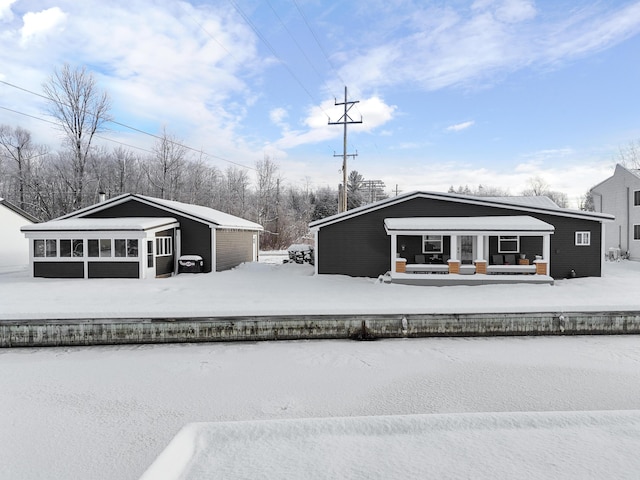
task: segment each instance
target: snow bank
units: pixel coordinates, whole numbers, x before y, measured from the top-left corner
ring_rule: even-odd
[[[270,478],[298,480],[341,478],[371,480],[441,478],[507,479],[512,478],[556,478],[569,479],[634,478],[640,470],[640,411],[610,412],[497,413],[363,417],[190,424],[183,428],[140,480],[177,480]]]

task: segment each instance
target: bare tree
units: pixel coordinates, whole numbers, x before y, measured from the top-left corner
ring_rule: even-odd
[[[628,168],[636,169],[640,168],[640,141],[632,141],[627,145],[619,149],[618,159],[620,164]]]
[[[103,125],[111,119],[109,115],[110,101],[106,93],[98,89],[94,76],[83,67],[78,69],[73,69],[66,63],[60,70],[56,69],[53,74],[43,86],[44,94],[50,101],[50,112],[57,120],[65,133],[68,144],[73,153],[72,160],[72,178],[70,182],[73,195],[72,204],[73,209],[82,207],[85,171],[90,151],[95,134],[102,130]]]
[[[45,146],[37,146],[32,142],[31,133],[20,127],[13,128],[7,125],[0,125],[0,150],[5,158],[13,160],[15,168],[15,177],[17,181],[18,197],[18,203],[21,209],[26,210],[27,193],[26,190],[28,186],[31,170],[31,164],[34,159],[47,153]]]
[[[529,178],[529,188],[523,191],[521,195],[528,196],[545,196],[549,198],[561,208],[568,208],[569,204],[568,197],[565,193],[551,190],[549,185],[539,176]]]
[[[182,180],[186,160],[187,149],[173,136],[168,134],[165,129],[153,148],[152,166],[148,170],[148,177],[152,184],[155,188],[159,197],[173,200],[177,200],[181,192]]]

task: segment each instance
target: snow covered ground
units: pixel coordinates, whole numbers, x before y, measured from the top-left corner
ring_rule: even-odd
[[[369,278],[356,278],[334,275],[314,275],[310,265],[264,263],[244,264],[231,271],[206,274],[183,274],[164,279],[32,279],[25,269],[0,273],[0,319],[135,317],[296,314],[359,313],[466,313],[532,311],[555,311],[640,310],[640,262],[605,262],[604,276],[556,281],[556,285],[504,285],[431,287],[384,284]],[[276,255],[264,260],[281,261]]]
[[[213,428],[233,430],[238,435],[268,427],[284,441],[273,445],[283,447],[294,439],[319,439],[313,433],[336,421],[348,425],[308,454],[326,452],[331,441],[364,454],[363,443],[403,455],[398,449],[419,443],[409,453],[439,452],[428,426],[439,423],[466,462],[453,455],[433,456],[438,478],[477,478],[555,478],[573,461],[580,478],[632,478],[637,478],[640,404],[640,340],[638,336],[578,336],[570,337],[458,338],[395,339],[371,342],[325,341],[190,344],[0,350],[0,479],[136,479],[142,475],[182,429],[195,422],[215,422]],[[512,311],[518,307],[537,311],[542,303],[558,310],[640,310],[640,263],[606,263],[604,278],[562,280],[551,286],[418,287],[378,284],[369,279],[311,275],[311,267],[296,265],[248,265],[223,274],[178,276],[170,279],[145,281],[29,279],[23,270],[0,274],[0,318],[157,315],[165,312],[210,315],[280,312],[388,312],[471,311],[478,303],[485,311]],[[225,443],[229,456],[218,457],[219,462],[246,462],[246,455],[266,472],[284,457],[280,449],[270,453],[247,440],[245,452]],[[508,455],[518,446],[528,450],[534,470],[523,467],[514,474],[508,467],[519,463]],[[384,478],[392,478],[392,460],[377,455]],[[203,446],[222,447],[203,430],[189,438],[203,440]],[[409,437],[393,434],[397,424],[404,425]],[[331,460],[325,457],[308,464],[321,467]],[[305,478],[328,478],[326,469]],[[402,457],[411,468],[411,456]]]

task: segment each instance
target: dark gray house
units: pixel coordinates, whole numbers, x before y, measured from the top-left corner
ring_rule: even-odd
[[[258,255],[259,233],[264,229],[256,223],[206,207],[133,194],[124,194],[47,222],[25,226],[21,230],[30,242],[30,266],[34,277],[67,278],[150,278],[167,276],[177,273],[179,259],[202,258],[202,272],[223,271],[245,262],[257,261]]]
[[[400,195],[319,220],[310,224],[316,243],[315,273],[375,277],[389,272],[397,279],[416,278],[414,274],[454,273],[459,274],[488,274],[481,277],[487,278],[492,274],[513,274],[533,281],[539,274],[551,280],[570,277],[600,276],[604,255],[603,237],[604,223],[614,220],[612,215],[559,208],[556,204],[546,197],[476,197],[458,194],[418,191]],[[451,275],[439,275],[443,280]]]

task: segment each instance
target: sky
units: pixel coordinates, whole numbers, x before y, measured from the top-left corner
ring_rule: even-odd
[[[637,52],[640,47],[640,2],[576,0],[543,1],[519,0],[434,1],[376,0],[345,2],[330,0],[247,0],[170,2],[147,0],[96,2],[25,0],[0,0],[0,123],[29,128],[36,142],[60,148],[61,134],[48,120],[41,87],[65,62],[75,68],[87,67],[111,98],[113,122],[99,141],[114,149],[120,141],[145,156],[156,138],[164,129],[193,149],[202,151],[207,162],[222,169],[238,164],[251,169],[266,156],[277,162],[282,178],[291,185],[336,186],[342,181],[343,125],[329,125],[342,119],[346,86],[348,102],[355,101],[348,117],[362,123],[348,125],[348,160],[347,171],[356,170],[369,180],[383,180],[389,193],[423,190],[446,191],[451,185],[494,186],[518,195],[538,176],[554,190],[566,193],[574,206],[587,189],[611,175],[621,149],[640,138]]]

